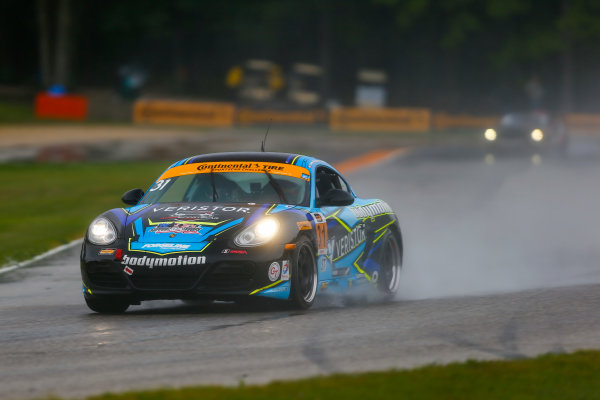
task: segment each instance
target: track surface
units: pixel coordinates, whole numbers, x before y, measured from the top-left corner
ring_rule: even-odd
[[[120,316],[103,316],[87,311],[80,293],[77,248],[34,267],[5,274],[0,280],[0,399],[31,398],[51,394],[74,397],[109,391],[206,383],[231,384],[261,382],[335,372],[369,370],[459,361],[467,359],[516,358],[548,352],[600,347],[600,229],[598,209],[600,162],[594,154],[577,153],[569,160],[532,165],[527,157],[500,159],[488,166],[479,150],[456,148],[418,150],[407,156],[353,174],[348,178],[358,194],[379,193],[400,215],[405,235],[405,268],[398,301],[343,307],[338,299],[327,299],[305,313],[274,309],[247,310],[225,303],[196,307],[172,301],[145,303]]]

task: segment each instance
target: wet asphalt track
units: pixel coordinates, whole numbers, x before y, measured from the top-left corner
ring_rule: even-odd
[[[80,294],[78,248],[33,267],[0,276],[0,399],[29,398],[51,394],[75,397],[108,391],[208,383],[232,384],[262,382],[336,372],[369,370],[476,359],[515,358],[600,346],[600,212],[600,159],[584,143],[569,161],[545,161],[535,167],[527,157],[505,158],[486,165],[480,151],[458,147],[418,150],[405,157],[350,175],[349,180],[359,195],[376,192],[400,214],[405,236],[405,259],[404,278],[397,301],[385,304],[373,303],[343,307],[337,299],[327,299],[305,313],[275,309],[242,309],[226,303],[195,307],[177,302],[147,302],[118,317],[89,313]]]

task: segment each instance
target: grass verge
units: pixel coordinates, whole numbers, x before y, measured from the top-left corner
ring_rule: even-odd
[[[443,366],[428,366],[412,370],[336,375],[285,382],[276,382],[262,386],[241,386],[232,388],[210,386],[131,392],[120,394],[106,394],[88,398],[92,400],[125,400],[242,399],[342,399],[346,400],[383,399],[409,399],[413,400],[428,399],[484,399],[488,400],[525,399],[600,399],[600,351],[580,351],[572,354],[550,354],[531,359],[508,361],[471,361]]]
[[[28,259],[38,254],[82,236],[93,218],[106,209],[121,207],[120,197],[126,190],[137,187],[147,188],[153,181],[170,163],[164,162],[144,162],[142,163],[98,163],[76,164],[8,164],[0,165],[0,181],[3,185],[0,194],[0,266],[11,263]]]
[[[33,106],[33,104],[22,102],[6,102],[2,101],[0,104],[0,123],[30,123],[35,121]]]

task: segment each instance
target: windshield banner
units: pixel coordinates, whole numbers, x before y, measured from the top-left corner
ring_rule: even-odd
[[[283,175],[310,181],[310,174],[307,169],[295,165],[278,163],[246,161],[225,161],[223,162],[210,162],[190,164],[174,167],[164,172],[159,179],[161,180],[173,177],[202,173],[207,173],[236,172],[263,173],[267,172],[274,175]]]

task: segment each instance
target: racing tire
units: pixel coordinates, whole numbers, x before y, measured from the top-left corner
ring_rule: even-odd
[[[384,240],[382,247],[382,253],[380,267],[380,275],[377,283],[379,291],[384,294],[386,298],[392,298],[398,290],[400,280],[401,264],[401,255],[397,237],[391,232]]]
[[[311,307],[315,300],[318,283],[318,270],[315,255],[315,251],[311,241],[304,237],[299,240],[296,244],[296,249],[293,255],[291,273],[291,285],[290,302],[292,306],[297,309],[307,309]]]
[[[129,302],[119,299],[89,298],[85,297],[85,300],[88,307],[93,311],[104,314],[119,314],[125,312],[130,306]]]

